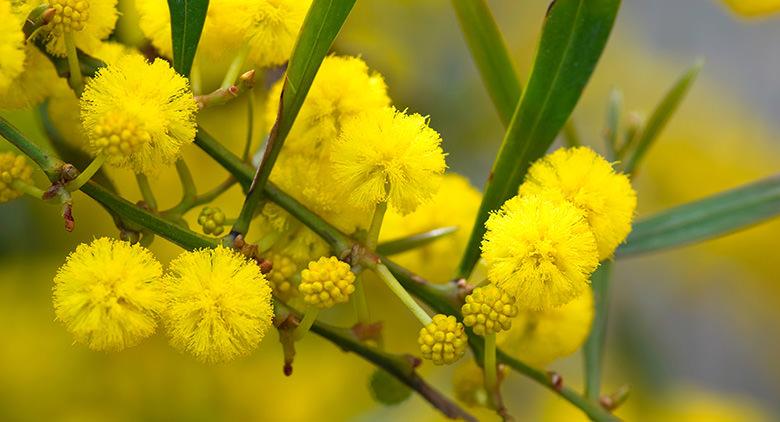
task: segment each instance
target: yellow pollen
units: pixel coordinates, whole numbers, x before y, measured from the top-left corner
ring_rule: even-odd
[[[77,32],[83,30],[86,22],[89,18],[89,2],[84,0],[51,0],[51,7],[56,11],[51,22],[52,30],[58,33],[71,32]]]
[[[113,113],[109,113],[101,118],[95,126],[93,130],[92,145],[96,152],[104,154],[110,158],[123,159],[134,153],[138,152],[144,144],[151,140],[150,134],[145,130],[134,122],[119,114]]]

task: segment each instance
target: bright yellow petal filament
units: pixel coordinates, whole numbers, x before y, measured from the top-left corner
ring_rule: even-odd
[[[195,356],[198,360],[209,363],[226,362],[248,354],[255,349],[272,324],[273,310],[271,300],[271,289],[257,264],[233,250],[219,246],[215,249],[206,249],[183,253],[170,264],[169,273],[164,280],[169,300],[168,308],[165,317],[167,331],[173,346]]]
[[[486,224],[487,231],[482,242],[482,256],[487,263],[489,280],[516,298],[518,307],[522,309],[546,309],[566,304],[588,288],[590,275],[598,266],[598,254],[594,237],[581,212],[567,201],[555,201],[537,196],[525,196],[509,199],[499,211],[491,215]]]
[[[62,322],[78,343],[86,344],[89,348],[99,351],[118,351],[134,345],[154,333],[157,325],[157,318],[166,303],[161,281],[162,267],[150,252],[139,245],[107,238],[99,238],[88,244],[82,244],[69,256],[54,278],[53,302],[57,319]]]
[[[536,195],[548,197],[553,200],[564,199],[570,202],[583,212],[592,230],[598,246],[600,260],[604,260],[612,256],[618,245],[625,240],[630,231],[637,201],[636,195],[626,175],[615,172],[609,162],[587,147],[561,148],[534,163],[529,170],[526,180],[520,187],[520,195]]]
[[[195,114],[197,107],[186,79],[177,74],[165,61],[158,59],[151,64],[139,55],[133,54],[124,56],[111,65],[100,70],[97,75],[87,86],[81,101],[81,112],[82,124],[88,136],[90,149],[93,154],[103,154],[107,156],[109,164],[131,168],[137,173],[156,173],[161,165],[172,164],[180,156],[181,148],[195,140]]]

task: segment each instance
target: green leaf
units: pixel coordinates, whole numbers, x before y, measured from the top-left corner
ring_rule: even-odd
[[[479,246],[485,230],[484,225],[490,212],[498,208],[508,199],[516,194],[530,164],[545,153],[570,116],[602,53],[614,23],[621,0],[557,0],[551,4],[543,26],[541,38],[530,79],[515,112],[495,162],[485,189],[482,203],[466,250],[459,266],[459,278],[468,276],[479,257]]]
[[[189,76],[206,17],[209,1],[207,0],[168,0],[168,4],[170,13],[173,55],[173,66],[176,71],[185,76]]]
[[[606,337],[608,308],[609,302],[609,283],[612,263],[605,260],[591,277],[591,286],[594,297],[594,316],[589,336],[583,347],[583,353],[585,372],[585,396],[592,401],[598,401],[600,394],[603,353]]]
[[[640,162],[650,147],[664,128],[685,97],[691,86],[696,79],[703,65],[703,61],[699,61],[682,75],[667,93],[659,104],[658,104],[639,135],[636,148],[627,161],[625,168],[625,173],[633,173]]]
[[[262,159],[239,217],[232,231],[236,233],[246,233],[249,223],[261,198],[263,189],[267,183],[276,160],[308,93],[316,73],[357,0],[314,0],[308,12],[290,58],[282,91],[277,119],[271,131]]]
[[[780,176],[775,176],[770,178],[698,201],[674,208],[638,222],[634,227],[625,244],[618,249],[616,256],[622,258],[688,244],[717,237],[743,229],[777,216],[780,212]]]
[[[434,241],[452,234],[459,229],[455,226],[448,226],[439,228],[409,236],[380,243],[376,249],[377,253],[384,255],[392,255],[424,246]]]
[[[510,122],[521,93],[521,85],[519,81],[503,38],[487,5],[484,0],[451,0],[458,18],[462,31],[479,72],[502,122],[506,127]]]

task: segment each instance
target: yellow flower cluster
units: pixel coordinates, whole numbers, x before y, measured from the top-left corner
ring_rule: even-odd
[[[65,37],[72,37],[76,47],[90,54],[98,48],[102,41],[112,33],[117,20],[116,0],[52,0],[50,4],[55,11],[51,21],[48,26],[47,42],[46,47],[49,52],[58,56],[66,56]]]
[[[463,322],[466,326],[471,327],[476,334],[483,336],[489,333],[497,333],[511,328],[512,324],[512,320],[518,313],[514,298],[494,285],[490,284],[483,287],[477,288],[469,295],[465,298],[466,303],[462,306]]]
[[[70,255],[55,277],[53,299],[56,316],[79,343],[85,344],[91,349],[101,351],[117,351],[134,345],[155,332],[159,315],[165,307],[165,298],[161,281],[162,267],[149,251],[139,246],[107,238],[99,238],[88,245],[82,244]]]
[[[220,208],[212,207],[204,207],[201,211],[196,222],[201,226],[203,232],[206,234],[211,234],[217,236],[224,232],[225,216],[223,213]]]
[[[271,289],[257,265],[235,251],[220,246],[215,249],[207,249],[184,253],[170,263],[170,273],[164,280],[169,301],[165,314],[167,331],[173,346],[192,354],[200,361],[211,363],[225,362],[247,354],[256,348],[270,327],[273,314],[271,299]]]
[[[163,276],[162,267],[148,250],[136,244],[101,237],[89,244],[80,245],[68,258],[54,279],[54,305],[57,317],[78,341],[95,350],[120,350],[136,344],[156,331],[158,318],[164,321],[172,345],[195,356],[200,361],[212,363],[224,362],[247,354],[255,348],[272,324],[273,310],[271,300],[271,290],[257,264],[231,249],[220,247],[183,253],[170,264],[168,275]]]
[[[559,150],[539,160],[532,165],[517,197],[508,200],[498,212],[491,215],[486,224],[487,231],[482,242],[483,257],[488,267],[488,276],[491,282],[505,289],[519,299],[518,305],[523,309],[543,310],[565,305],[578,296],[587,288],[590,276],[601,260],[610,258],[617,247],[628,235],[636,206],[636,195],[626,175],[615,172],[609,163],[589,148],[578,147]]]
[[[273,290],[274,294],[284,300],[288,300],[298,292],[294,280],[298,272],[298,267],[292,259],[284,255],[276,253],[271,253],[268,257],[272,264],[272,268],[271,273],[267,274],[267,278]]]
[[[438,314],[433,317],[431,322],[421,329],[419,333],[418,342],[422,355],[425,359],[430,360],[436,365],[450,364],[461,358],[465,352],[467,344],[467,340],[463,324],[457,321],[455,317],[441,314]]]
[[[177,74],[165,61],[158,59],[149,64],[141,55],[133,54],[122,57],[115,63],[99,70],[96,76],[86,87],[81,100],[82,123],[90,142],[90,148],[94,154],[104,154],[110,164],[131,168],[137,173],[157,173],[161,164],[171,164],[180,156],[181,148],[195,139],[195,114],[197,107],[186,79]]]
[[[31,181],[32,169],[24,156],[15,154],[10,152],[0,153],[0,203],[8,202],[19,197],[23,194],[14,186],[15,182],[30,183]]]
[[[594,311],[593,306],[593,294],[588,290],[567,304],[559,307],[539,311],[533,310],[522,310],[514,320],[512,328],[498,334],[497,341],[509,354],[530,365],[541,368],[546,366],[557,359],[574,353],[585,341],[590,331]]]
[[[429,127],[427,119],[419,114],[410,115],[392,108],[384,108],[370,112],[366,112],[344,122],[341,135],[333,148],[333,175],[340,182],[334,187],[357,206],[369,207],[386,201],[401,214],[412,213],[421,203],[429,201],[439,187],[441,176],[446,168],[445,155],[440,147],[441,139],[438,133]]]
[[[319,308],[329,308],[338,303],[348,302],[350,296],[355,290],[355,276],[349,265],[332,256],[330,257],[323,257],[316,261],[309,262],[308,268],[302,270],[299,290],[303,295],[304,301],[311,306]]]
[[[4,19],[0,26],[0,92],[4,91],[11,85],[12,81],[20,75],[24,67],[25,53],[25,42],[22,27],[23,22],[20,16],[13,12],[10,0],[0,0],[0,15]]]

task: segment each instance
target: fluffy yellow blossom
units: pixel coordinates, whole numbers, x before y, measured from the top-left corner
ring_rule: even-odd
[[[560,200],[556,201],[532,195],[510,198],[499,211],[491,215],[486,224],[487,231],[482,242],[482,256],[488,267],[488,277],[490,281],[513,295],[517,300],[518,307],[528,309],[545,309],[566,304],[588,288],[590,275],[598,265],[598,254],[594,237],[581,211],[567,201]]]
[[[441,365],[453,363],[462,357],[465,352],[467,344],[467,340],[463,324],[457,321],[455,317],[441,314],[437,314],[433,318],[431,322],[420,330],[419,334],[418,341],[423,358],[430,360],[436,365]]]
[[[569,303],[560,307],[547,309],[542,311],[526,310],[521,311],[513,321],[513,327],[509,330],[499,333],[497,340],[499,345],[509,354],[530,365],[541,368],[546,366],[559,358],[570,355],[579,349],[589,334],[593,317],[593,294],[589,289]]]
[[[0,153],[0,203],[8,202],[19,197],[23,194],[14,186],[14,182],[31,183],[32,169],[24,156],[15,154],[11,152]]]
[[[272,324],[273,310],[271,300],[271,290],[258,265],[233,250],[219,246],[215,249],[206,249],[183,253],[170,263],[169,273],[164,279],[169,301],[168,308],[164,315],[168,334],[172,345],[195,356],[200,361],[211,363],[225,362],[247,354],[256,348]]]
[[[99,47],[101,41],[109,36],[113,31],[118,16],[116,8],[117,0],[52,0],[48,3],[55,11],[50,24],[48,26],[47,42],[46,46],[48,51],[52,54],[65,57],[66,53],[65,41],[66,33],[72,36],[76,47],[90,54]]]
[[[253,1],[237,0],[228,0],[233,6],[233,13],[227,17],[238,22],[237,30],[245,36],[245,41],[249,49],[249,61],[255,67],[261,68],[285,63],[289,58],[307,12],[312,0],[257,0]]]
[[[404,215],[391,210],[385,215],[380,240],[392,240],[444,227],[457,227],[456,232],[418,248],[393,256],[393,260],[435,283],[445,283],[450,281],[454,274],[460,257],[467,243],[481,200],[481,193],[471,185],[465,177],[454,173],[445,173],[440,188],[431,201],[420,206],[412,213]]]
[[[157,319],[165,304],[161,280],[162,267],[148,250],[138,245],[107,238],[99,238],[88,244],[82,244],[69,256],[54,278],[53,302],[57,319],[63,322],[76,341],[98,351],[117,351],[134,345],[155,332]]]
[[[332,151],[333,171],[335,179],[339,181],[335,188],[356,205],[370,207],[385,200],[400,213],[405,214],[412,212],[421,204],[431,199],[438,188],[441,177],[446,167],[444,154],[440,146],[441,139],[438,133],[429,127],[426,118],[418,114],[409,115],[394,108],[387,108],[371,112],[367,112],[344,122],[341,134]]]
[[[511,328],[512,320],[517,314],[518,310],[515,304],[515,298],[492,284],[488,285],[474,289],[472,293],[465,298],[466,303],[462,306],[463,322],[466,326],[471,327],[476,334],[483,336],[489,333],[497,333]]]
[[[520,188],[520,195],[543,195],[553,199],[562,198],[569,201],[583,212],[592,230],[597,243],[600,261],[611,257],[618,245],[625,240],[630,231],[637,201],[636,195],[626,175],[615,172],[609,162],[587,147],[561,148],[539,160],[531,166],[525,181]]]
[[[302,270],[299,289],[306,303],[317,308],[329,308],[338,303],[348,302],[350,296],[354,291],[355,274],[351,270],[350,265],[339,260],[335,257],[323,257],[316,261],[310,262],[307,269]]]
[[[26,47],[23,67],[23,71],[8,83],[5,89],[0,89],[0,109],[18,109],[31,107],[39,103],[53,91],[69,89],[66,81],[58,76],[50,60],[30,43]]]
[[[136,173],[155,173],[160,165],[173,163],[179,156],[183,146],[192,142],[195,135],[195,114],[197,107],[186,79],[177,74],[165,61],[158,59],[150,64],[138,55],[128,55],[120,59],[114,64],[99,70],[97,76],[87,85],[81,100],[82,123],[90,142],[90,150],[95,154],[104,154],[111,164],[133,168]]]
[[[0,92],[4,91],[23,70],[25,55],[24,35],[22,31],[23,20],[17,14],[13,13],[11,4],[9,0],[0,0],[0,16],[2,16],[2,21],[0,24]]]
[[[294,279],[298,272],[298,267],[294,261],[289,257],[282,254],[275,253],[271,253],[268,257],[272,264],[272,270],[267,276],[268,280],[272,286],[274,294],[285,300],[295,295],[297,291]]]
[[[774,13],[780,11],[780,0],[724,0],[724,2],[733,12],[745,16],[759,16]]]

